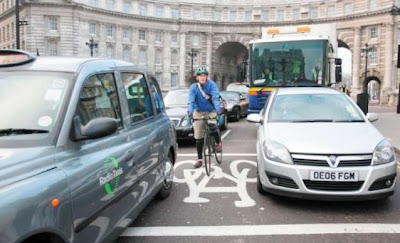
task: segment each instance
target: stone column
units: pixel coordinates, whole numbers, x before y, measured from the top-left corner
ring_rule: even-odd
[[[384,104],[388,103],[390,97],[389,96],[388,91],[392,91],[393,69],[393,42],[394,36],[393,25],[392,23],[388,23],[387,25],[386,23],[385,42],[385,50],[384,77],[381,94],[381,98],[380,100],[382,104]]]
[[[180,55],[179,66],[180,64],[179,71],[179,87],[186,87],[186,34],[185,32],[181,32],[180,35]]]
[[[207,69],[208,69],[211,76],[212,72],[212,34],[210,33],[206,33],[206,45],[207,43],[206,49],[206,53],[207,57],[206,62]],[[211,78],[212,80],[212,77]]]
[[[353,62],[352,67],[353,65],[352,76],[352,95],[355,99],[355,97],[358,93],[362,92],[362,87],[360,87],[360,74],[361,54],[361,31],[360,27],[355,27],[354,30],[354,43],[353,58]]]

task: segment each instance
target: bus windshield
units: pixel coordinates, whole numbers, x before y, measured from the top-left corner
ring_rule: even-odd
[[[251,68],[250,87],[271,87],[294,86],[317,86],[326,85],[328,82],[326,55],[326,40],[306,40],[302,41],[285,41],[279,42],[257,43],[253,44],[251,48]]]

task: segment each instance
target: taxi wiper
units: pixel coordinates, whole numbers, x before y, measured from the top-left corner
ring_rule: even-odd
[[[8,128],[6,129],[0,129],[0,136],[8,136],[15,135],[32,134],[36,134],[49,133],[49,131],[48,130],[34,129],[28,129],[12,128]]]
[[[311,119],[307,120],[294,120],[290,122],[297,123],[306,123],[321,122],[334,122],[334,120],[330,119]]]

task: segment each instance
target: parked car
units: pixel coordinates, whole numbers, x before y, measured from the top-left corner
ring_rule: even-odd
[[[293,197],[328,200],[359,200],[385,198],[390,196],[394,193],[396,178],[396,159],[393,147],[385,137],[370,123],[378,119],[377,115],[371,113],[366,116],[348,96],[334,89],[317,87],[315,88],[284,88],[274,91],[260,114],[250,114],[247,119],[251,122],[261,123],[258,129],[257,152],[258,165],[257,176],[257,188],[260,193],[268,192],[274,194]]]
[[[241,117],[243,117],[247,116],[247,112],[249,103],[248,104],[248,99],[239,92],[233,91],[222,91],[220,93],[222,97],[226,102],[227,104],[228,118],[229,118],[235,121],[239,121]]]
[[[168,92],[164,99],[165,101],[166,111],[168,115],[173,122],[176,128],[177,136],[178,140],[194,140],[194,132],[191,120],[190,119],[187,114],[189,97],[189,89],[176,89]],[[225,111],[223,115],[219,116],[218,125],[221,130],[226,130],[228,126],[227,112],[226,107],[226,101],[220,97],[221,104]]]
[[[116,60],[55,57],[36,57],[27,52],[7,50],[0,50],[0,176],[0,241],[29,243],[34,242],[111,242],[123,232],[123,227],[129,225],[155,196],[161,199],[168,197],[172,188],[173,166],[177,153],[177,146],[174,126],[166,114],[157,81],[151,73],[130,63]]]
[[[232,83],[227,86],[226,91],[234,91],[239,92],[246,98],[248,98],[248,83]]]

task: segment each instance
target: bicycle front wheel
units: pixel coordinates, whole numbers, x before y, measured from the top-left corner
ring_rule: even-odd
[[[210,134],[209,133],[205,133],[204,139],[203,154],[205,167],[206,173],[209,177],[210,176],[211,170],[211,160],[212,150]]]
[[[219,153],[216,149],[217,144],[214,137],[212,136],[211,135],[212,147],[213,154],[218,164],[221,164],[222,162],[222,149]]]

